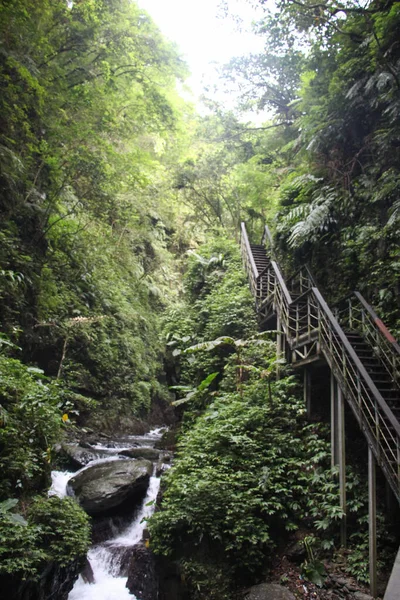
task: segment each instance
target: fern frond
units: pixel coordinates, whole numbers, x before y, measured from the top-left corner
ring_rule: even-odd
[[[390,210],[390,216],[388,220],[387,225],[390,226],[394,224],[397,220],[400,220],[400,199],[397,199],[394,203]]]
[[[326,187],[316,193],[311,204],[307,205],[308,213],[303,219],[295,224],[291,229],[288,239],[289,246],[294,249],[300,247],[307,242],[316,242],[322,234],[326,233],[336,221],[332,214],[332,208],[337,198],[335,190]]]

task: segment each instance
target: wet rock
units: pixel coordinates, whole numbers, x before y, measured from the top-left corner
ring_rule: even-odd
[[[130,562],[128,570],[128,578],[126,586],[131,594],[134,594],[138,600],[157,600],[158,596],[158,579],[156,569],[154,556],[150,549],[146,547],[145,543],[141,542],[132,549]]]
[[[156,441],[155,448],[163,450],[174,451],[176,444],[176,437],[177,433],[175,429],[171,429],[164,432],[160,440]]]
[[[48,563],[42,571],[38,580],[34,581],[28,579],[22,580],[18,576],[0,575],[0,598],[10,600],[46,600],[53,598],[59,600],[67,600],[70,593],[82,567],[82,561],[77,559],[67,565],[62,567],[53,562]],[[3,591],[5,595],[1,595]]]
[[[84,440],[83,440],[79,442],[79,446],[86,449],[93,450],[92,444]]]
[[[81,573],[83,580],[87,583],[91,584],[95,583],[94,575],[92,567],[89,560],[86,557],[85,564],[85,565]]]
[[[115,546],[111,544],[107,547],[110,555],[110,562],[108,563],[108,567],[112,572],[115,576],[122,577],[128,577],[128,570],[131,558],[132,552],[132,547],[119,546]]]
[[[295,596],[286,588],[278,584],[268,583],[258,585],[254,586],[249,589],[245,596],[245,600],[295,600]]]
[[[166,453],[162,453],[157,463],[156,468],[156,476],[159,477],[161,476],[163,472],[169,469],[171,465],[171,458],[170,454]]]
[[[105,513],[122,505],[126,502],[134,503],[140,500],[147,489],[153,466],[151,462],[146,460],[130,460],[120,459],[90,466],[69,480],[67,488],[67,494],[76,496],[83,509],[90,515],[97,515]]]
[[[59,452],[62,457],[64,463],[66,463],[71,466],[73,470],[77,470],[82,468],[86,466],[89,462],[99,458],[99,453],[97,453],[92,449],[82,447],[78,445],[65,443],[60,446]]]
[[[118,454],[132,458],[140,458],[154,461],[158,460],[161,452],[153,448],[147,447],[138,447],[134,448],[131,448],[123,450]]]
[[[120,506],[117,510],[118,514],[94,516],[92,518],[92,542],[94,545],[103,543],[121,534],[124,529],[128,526],[132,519],[132,515],[137,507],[133,502],[133,506],[124,506],[122,511]]]
[[[360,592],[355,592],[354,597],[355,600],[373,600],[373,597],[367,594]]]

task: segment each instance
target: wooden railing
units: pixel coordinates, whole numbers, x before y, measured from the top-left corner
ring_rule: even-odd
[[[381,360],[382,364],[386,369],[393,382],[400,388],[400,347],[388,329],[377,315],[373,309],[359,292],[354,292],[345,302],[345,306],[341,309],[339,308],[337,312],[340,323],[352,330],[358,331],[362,336],[370,345],[374,352]]]
[[[249,281],[250,288],[252,293],[256,300],[256,302],[259,295],[258,290],[259,284],[258,280],[259,276],[257,267],[255,263],[248,237],[245,225],[243,222],[241,225],[241,253],[245,268]]]
[[[259,274],[253,267],[254,259],[247,254],[252,253],[245,226],[242,223],[242,256],[256,302],[257,311],[262,321],[274,314],[278,315],[282,329],[286,336],[289,347],[293,350],[307,344],[318,342],[318,346],[330,366],[335,377],[350,405],[393,491],[400,503],[400,425],[360,360],[345,333],[315,284],[307,268],[303,268],[286,284],[278,265],[275,260],[270,260],[268,266]],[[370,321],[373,317],[361,301],[365,313],[352,313],[352,320],[360,321],[368,332],[372,327]],[[380,345],[385,349],[383,355],[390,365],[389,369],[398,369],[398,362],[392,360],[393,343],[385,336],[386,341],[392,343],[391,350],[380,340]],[[270,240],[271,236],[266,233],[264,239]],[[376,331],[367,334],[372,335],[376,337]]]

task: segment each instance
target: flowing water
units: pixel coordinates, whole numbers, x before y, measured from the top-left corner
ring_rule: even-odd
[[[130,594],[126,586],[127,577],[120,577],[121,560],[125,550],[141,541],[146,522],[142,520],[151,515],[154,509],[154,503],[158,493],[160,482],[158,477],[152,476],[150,480],[147,493],[141,505],[123,531],[115,534],[112,538],[91,548],[88,554],[88,559],[92,568],[94,577],[94,584],[86,583],[80,575],[67,600],[134,600],[135,596]],[[163,429],[159,428],[143,436],[129,436],[115,444],[115,448],[109,448],[99,444],[95,448],[110,454],[107,458],[96,459],[88,464],[83,470],[91,465],[118,459],[117,455],[120,450],[138,446],[151,447],[161,437]],[[61,497],[66,495],[67,482],[75,473],[55,471],[52,474],[52,486],[49,493],[57,495]]]

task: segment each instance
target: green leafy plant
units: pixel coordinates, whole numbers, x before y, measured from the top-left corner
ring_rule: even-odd
[[[201,392],[207,389],[214,380],[219,374],[219,372],[209,374],[195,389],[189,386],[170,386],[170,389],[175,390],[181,392],[187,392],[186,396],[182,399],[176,400],[171,403],[175,406],[179,406],[188,402],[193,399]]]
[[[22,525],[27,525],[27,521],[23,517],[22,515],[17,513],[11,512],[13,508],[15,508],[19,501],[16,499],[7,499],[7,500],[0,502],[0,514],[7,519],[9,519],[12,523],[16,523]]]
[[[87,552],[90,542],[90,533],[89,518],[74,500],[70,498],[61,499],[56,497],[47,498],[37,497],[29,507],[27,514],[27,520],[10,518],[9,509],[0,510],[0,573],[12,575],[24,579],[38,580],[44,567],[52,562],[64,567],[77,558],[82,559]]]
[[[306,549],[307,555],[307,559],[302,563],[301,567],[301,571],[304,578],[322,588],[326,579],[326,571],[323,563],[315,557],[313,547],[315,544],[315,536],[306,536],[303,540],[304,545]]]

